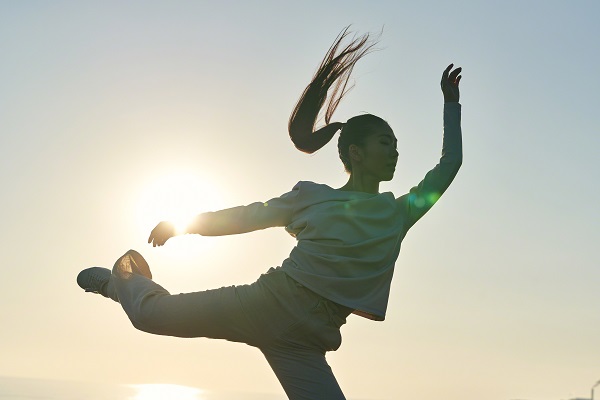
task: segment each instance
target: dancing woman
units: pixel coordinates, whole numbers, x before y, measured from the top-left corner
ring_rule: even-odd
[[[398,157],[396,136],[387,122],[377,116],[366,114],[353,117],[346,122],[330,122],[335,109],[347,91],[347,83],[355,63],[372,49],[373,44],[366,35],[353,39],[347,46],[341,46],[349,31],[344,30],[330,48],[312,80],[301,96],[289,119],[289,133],[295,147],[310,154],[322,147],[339,131],[338,147],[340,159],[349,175],[347,183],[340,188],[304,181],[297,183],[290,192],[267,201],[198,215],[185,233],[212,236],[238,234],[271,227],[282,227],[297,239],[297,244],[280,267],[270,269],[251,284],[185,294],[173,295],[153,281],[148,264],[138,252],[130,250],[118,259],[111,270],[94,266],[83,271],[77,277],[78,284],[87,291],[97,293],[119,302],[136,328],[154,334],[181,337],[206,337],[246,343],[262,351],[290,399],[345,399],[325,356],[326,352],[337,350],[341,343],[340,328],[351,313],[374,320],[384,321],[391,281],[401,242],[409,229],[425,214],[448,187],[461,166],[462,158],[459,93],[460,69],[449,65],[442,74],[441,87],[444,98],[444,131],[441,161],[408,193],[395,199],[391,192],[379,193],[379,183],[392,180]],[[161,246],[176,234],[172,223],[162,221],[153,229],[148,240],[154,246]],[[316,120],[326,102],[325,127],[314,131]]]

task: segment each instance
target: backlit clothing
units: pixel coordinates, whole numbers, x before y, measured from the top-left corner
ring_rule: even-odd
[[[287,259],[282,264],[281,269],[298,282],[323,297],[354,310],[354,313],[375,320],[384,320],[395,263],[399,254],[401,243],[407,232],[433,205],[449,186],[462,164],[461,107],[460,103],[446,103],[444,107],[444,129],[442,155],[439,163],[427,173],[423,180],[406,194],[396,199],[391,192],[376,194],[338,190],[326,185],[303,181],[295,185],[292,191],[265,203],[257,203],[202,215],[205,234],[224,234],[241,233],[273,226],[282,226],[299,241]]]

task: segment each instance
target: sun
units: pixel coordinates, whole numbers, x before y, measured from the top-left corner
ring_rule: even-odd
[[[218,210],[221,202],[218,188],[210,179],[188,171],[172,171],[152,179],[142,190],[136,208],[137,218],[141,227],[149,232],[159,221],[170,221],[174,223],[178,233],[183,233],[185,228],[195,216],[202,212]]]
[[[131,400],[162,400],[166,399],[173,400],[201,400],[205,397],[202,396],[203,391],[199,389],[178,385],[168,384],[144,384],[140,385],[129,385],[138,391],[136,394]]]

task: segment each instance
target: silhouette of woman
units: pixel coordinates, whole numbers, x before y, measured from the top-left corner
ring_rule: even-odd
[[[347,28],[338,36],[293,110],[288,127],[291,140],[300,151],[311,153],[322,147],[339,131],[338,148],[340,157],[349,176],[347,183],[338,190],[323,184],[304,181],[297,183],[290,192],[267,201],[198,215],[185,233],[214,236],[238,234],[271,227],[282,227],[297,239],[297,244],[280,267],[270,269],[251,284],[192,293],[173,295],[153,281],[148,264],[138,252],[130,250],[118,259],[111,270],[94,266],[83,271],[77,277],[78,284],[87,291],[101,294],[119,302],[136,328],[154,334],[181,337],[206,337],[246,343],[262,351],[290,399],[345,399],[325,356],[326,352],[337,350],[341,343],[340,328],[351,313],[374,320],[384,321],[392,276],[402,240],[411,226],[426,213],[451,183],[462,163],[459,91],[460,69],[449,65],[442,74],[441,87],[445,101],[443,147],[440,162],[408,193],[395,199],[391,192],[379,193],[379,183],[392,179],[398,158],[397,141],[392,129],[382,118],[368,114],[356,116],[343,123],[329,121],[347,90],[348,79],[356,62],[374,48],[368,34],[352,39],[348,45],[341,46],[349,33]],[[172,223],[162,221],[153,229],[148,240],[154,246],[161,246],[176,234]],[[325,126],[314,131],[317,118],[326,102]]]

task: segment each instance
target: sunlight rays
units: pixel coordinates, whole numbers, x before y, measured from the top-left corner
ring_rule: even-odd
[[[193,217],[202,212],[219,209],[220,199],[217,188],[210,180],[187,171],[174,171],[153,179],[142,191],[136,209],[139,223],[147,230],[152,228],[159,222],[165,220],[173,222],[181,234]]]

